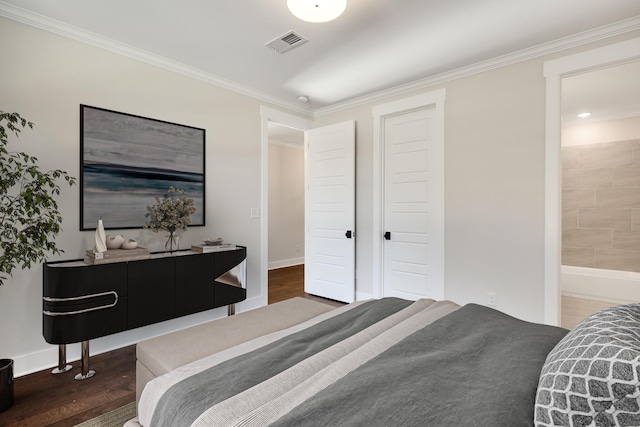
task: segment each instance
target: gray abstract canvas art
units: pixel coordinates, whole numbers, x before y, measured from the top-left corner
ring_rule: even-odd
[[[98,220],[102,218],[106,228],[141,228],[146,220],[147,207],[156,203],[155,197],[163,197],[171,186],[184,190],[187,196],[194,199],[197,212],[191,218],[191,225],[204,225],[205,146],[205,130],[193,127],[166,122],[88,106],[81,104],[81,230],[95,230]]]

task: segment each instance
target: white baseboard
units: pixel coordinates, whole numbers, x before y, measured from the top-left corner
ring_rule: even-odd
[[[269,270],[274,269],[283,268],[297,265],[304,264],[305,260],[304,256],[298,258],[275,261],[269,261],[268,266]]]
[[[356,291],[356,301],[362,301],[372,299],[374,298],[372,293],[370,293],[360,292]]]
[[[91,340],[89,345],[91,357],[96,355],[135,344],[141,341],[171,332],[183,329],[227,316],[228,312],[226,306],[179,318]],[[14,376],[17,377],[40,371],[57,367],[58,359],[58,346],[48,344],[46,349],[29,354],[14,356]],[[81,343],[67,345],[66,355],[68,364],[70,363],[79,368],[81,356]],[[260,297],[256,297],[241,302],[236,305],[237,313],[265,305]],[[74,370],[74,375],[79,371]]]
[[[267,294],[263,296],[255,297],[247,299],[241,302],[236,304],[236,313],[239,313],[262,307],[268,304],[268,299]]]

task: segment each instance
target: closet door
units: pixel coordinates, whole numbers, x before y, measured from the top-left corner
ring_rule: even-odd
[[[383,296],[392,296],[414,300],[420,298],[444,299],[444,234],[441,199],[443,180],[443,167],[436,144],[434,119],[437,111],[433,106],[384,118],[384,187]]]

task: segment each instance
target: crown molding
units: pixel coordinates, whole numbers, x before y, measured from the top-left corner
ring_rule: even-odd
[[[291,103],[279,98],[201,70],[161,56],[85,30],[62,22],[18,7],[4,2],[0,1],[0,16],[16,21],[56,34],[124,56],[213,85],[281,107],[309,116],[313,116],[313,109],[305,108],[298,103]]]
[[[314,118],[411,92],[421,90],[455,80],[505,66],[532,59],[632,31],[640,29],[640,16],[634,17],[557,40],[436,75],[340,102],[318,109],[304,108],[298,103],[293,103],[201,70],[134,47],[32,12],[4,2],[0,0],[0,16],[69,38],[192,78],[296,112]]]
[[[406,93],[425,89],[451,81],[543,56],[589,43],[640,29],[640,15],[631,18],[536,46],[494,58],[433,76],[421,79],[331,105],[331,106],[314,110],[314,116],[317,117],[356,107]]]

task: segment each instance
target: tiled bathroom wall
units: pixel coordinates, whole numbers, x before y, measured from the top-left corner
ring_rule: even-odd
[[[576,266],[628,271],[640,272],[640,140],[632,140],[597,144],[562,147],[562,264]]]

